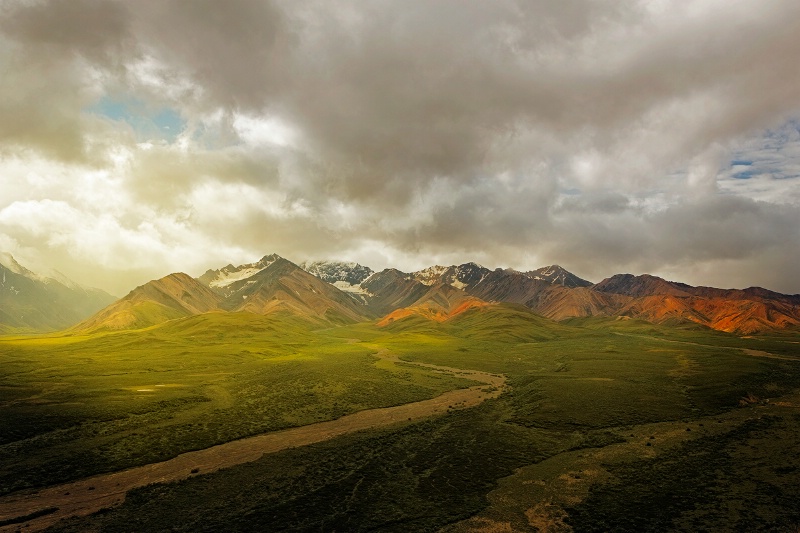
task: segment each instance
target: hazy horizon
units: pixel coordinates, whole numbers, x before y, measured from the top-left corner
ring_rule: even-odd
[[[555,263],[594,283],[617,273],[650,274],[690,284],[732,288],[759,286],[786,293],[800,293],[800,81],[795,58],[800,42],[800,4],[786,0],[766,2],[670,1],[462,2],[191,1],[0,0],[0,190],[0,248],[37,273],[55,268],[76,281],[121,296],[138,285],[180,270],[196,277],[209,269],[252,262],[274,252],[294,262],[323,259],[354,261],[378,270],[391,266],[405,271],[467,262],[526,271]]]

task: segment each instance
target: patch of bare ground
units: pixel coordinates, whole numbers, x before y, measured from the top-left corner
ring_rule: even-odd
[[[777,355],[764,351],[760,350],[750,349],[743,348],[742,351],[748,355],[756,357],[763,357],[773,359],[795,361],[799,359],[795,358]]]
[[[471,531],[477,533],[512,533],[514,530],[509,522],[501,522],[483,518],[475,518]]]
[[[572,531],[571,527],[565,523],[567,516],[566,512],[551,501],[547,501],[538,503],[533,507],[524,512],[529,524],[534,530],[546,533],[566,533]]]
[[[327,440],[350,433],[425,418],[446,412],[450,409],[462,409],[476,406],[488,399],[497,397],[504,391],[506,378],[502,375],[421,363],[403,361],[383,349],[375,356],[393,362],[418,366],[441,372],[449,373],[483,384],[451,391],[430,399],[392,407],[365,410],[333,420],[260,435],[230,442],[209,448],[185,453],[166,461],[93,477],[32,492],[27,491],[0,498],[0,532],[20,531],[40,531],[65,518],[76,516],[85,516],[121,504],[130,490],[150,484],[172,482],[257,460],[264,455],[295,447],[303,446]]]
[[[660,338],[642,335],[638,335],[616,332],[614,334],[621,336],[644,338],[650,340],[655,340],[667,343],[680,344],[698,346],[720,349],[741,351],[741,352],[754,357],[763,357],[773,359],[791,361],[800,361],[800,358],[777,355],[766,351],[745,348],[726,346],[718,346],[694,342]],[[793,343],[793,341],[783,341]],[[744,338],[753,338],[751,337],[741,337]]]

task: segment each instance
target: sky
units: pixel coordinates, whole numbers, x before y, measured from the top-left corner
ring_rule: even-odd
[[[274,252],[291,260],[332,259],[355,261],[377,270],[392,266],[408,272],[436,264],[480,263],[485,266],[528,270],[556,263],[593,282],[617,273],[652,274],[696,285],[743,288],[753,286],[800,294],[800,3],[795,0],[566,0],[498,1],[178,0],[0,0],[0,248],[37,273],[56,269],[77,281],[121,296],[136,286],[179,270],[197,276],[210,268],[247,263]]]

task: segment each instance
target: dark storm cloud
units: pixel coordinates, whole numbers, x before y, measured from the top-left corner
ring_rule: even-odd
[[[205,97],[215,104],[233,108],[259,109],[270,104],[275,93],[284,92],[291,69],[285,64],[291,56],[293,36],[283,13],[270,2],[258,0],[237,0],[222,2],[214,0],[146,0],[138,3],[135,10],[137,35],[142,53],[152,54],[167,65],[185,74],[206,93]]]
[[[797,292],[796,265],[800,258],[800,213],[794,205],[778,205],[732,196],[712,196],[672,206],[665,210],[649,214],[633,211],[621,215],[607,216],[599,212],[586,212],[561,219],[556,238],[549,243],[551,255],[561,258],[597,281],[617,271],[624,271],[638,274],[651,272],[680,273],[682,281],[698,284],[738,287],[757,285],[788,292]]]
[[[41,60],[47,56],[64,60],[70,53],[80,54],[93,62],[112,64],[119,60],[126,41],[130,39],[129,28],[129,15],[124,4],[112,1],[94,0],[71,0],[66,2],[60,1],[20,3],[6,3],[0,6],[0,31],[17,41],[31,47],[31,52]]]
[[[256,0],[227,2],[168,0],[127,4],[83,0],[76,2],[39,3],[14,10],[12,37],[39,45],[68,47],[96,60],[128,51],[129,59],[148,55],[200,88],[205,105],[252,111],[271,110],[299,127],[309,151],[325,162],[332,173],[342,173],[342,196],[373,195],[398,175],[411,182],[426,181],[434,174],[471,179],[476,168],[503,169],[504,161],[496,159],[496,143],[530,129],[549,131],[568,149],[586,147],[614,150],[617,143],[644,125],[665,134],[647,113],[670,112],[669,106],[709,91],[727,109],[672,138],[673,151],[654,154],[666,159],[740,132],[745,124],[772,119],[795,104],[799,83],[791,58],[800,33],[800,7],[787,2],[769,2],[755,14],[736,5],[724,12],[703,11],[701,3],[693,16],[648,13],[635,3],[623,8],[615,2],[457,2],[375,2],[358,5],[340,2],[298,2],[279,4]],[[692,105],[678,106],[677,113],[696,114]],[[530,145],[531,158],[551,158]],[[782,73],[782,83],[775,84],[769,74]],[[124,46],[133,30],[136,46]]]
[[[75,67],[76,63],[95,66],[103,70],[118,70],[129,53],[126,43],[130,40],[127,24],[127,13],[120,3],[95,0],[73,0],[66,2],[0,2],[0,70],[4,79],[0,92],[0,153],[32,149],[41,150],[60,159],[78,160],[86,158],[84,138],[87,126],[80,112],[86,101],[84,90],[88,72]]]

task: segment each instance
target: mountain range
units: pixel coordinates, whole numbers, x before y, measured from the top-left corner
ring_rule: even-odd
[[[46,331],[63,329],[96,312],[117,299],[115,297],[99,289],[79,285],[62,274],[55,272],[48,276],[34,273],[18,263],[13,256],[7,253],[0,253],[0,332],[27,331]]]
[[[82,324],[79,329],[115,328],[121,325],[156,323],[169,317],[186,316],[211,310],[263,314],[284,312],[322,323],[334,324],[376,319],[379,325],[387,325],[416,317],[442,322],[468,311],[487,310],[502,304],[520,304],[532,312],[557,321],[570,318],[599,316],[640,319],[656,323],[692,323],[727,332],[748,334],[800,326],[800,295],[785,295],[759,288],[732,290],[690,286],[647,275],[619,274],[592,285],[556,264],[527,272],[503,269],[490,270],[475,263],[447,266],[434,266],[408,274],[391,268],[379,272],[355,263],[324,261],[295,264],[274,254],[254,263],[211,270],[196,279],[180,274],[183,291],[170,291],[171,299],[153,297],[150,292],[164,284],[169,277],[144,285],[110,307],[130,310],[132,302],[150,302],[136,317],[120,321],[103,320],[99,315]],[[105,316],[114,316],[107,308]]]
[[[717,330],[743,335],[787,329],[800,329],[800,295],[786,295],[755,287],[742,290],[692,286],[648,275],[619,274],[593,284],[556,265],[525,272],[508,269],[489,269],[474,263],[446,266],[433,266],[410,274],[391,268],[378,272],[354,262],[318,261],[297,264],[272,253],[253,263],[210,270],[197,278],[177,273],[146,283],[98,312],[88,304],[80,308],[85,314],[70,322],[66,315],[61,321],[26,323],[28,327],[59,328],[83,320],[71,329],[76,332],[142,328],[169,320],[211,312],[239,312],[263,315],[285,313],[325,326],[374,320],[378,326],[397,326],[411,319],[440,323],[461,315],[495,312],[510,305],[520,312],[535,314],[556,321],[584,317],[614,317],[618,319],[637,319],[660,324],[695,324]],[[0,309],[0,323],[10,324],[8,308],[4,302]],[[100,294],[80,289],[96,298],[93,302],[101,302]],[[31,291],[30,309],[35,308]],[[26,279],[37,278],[30,272]]]

